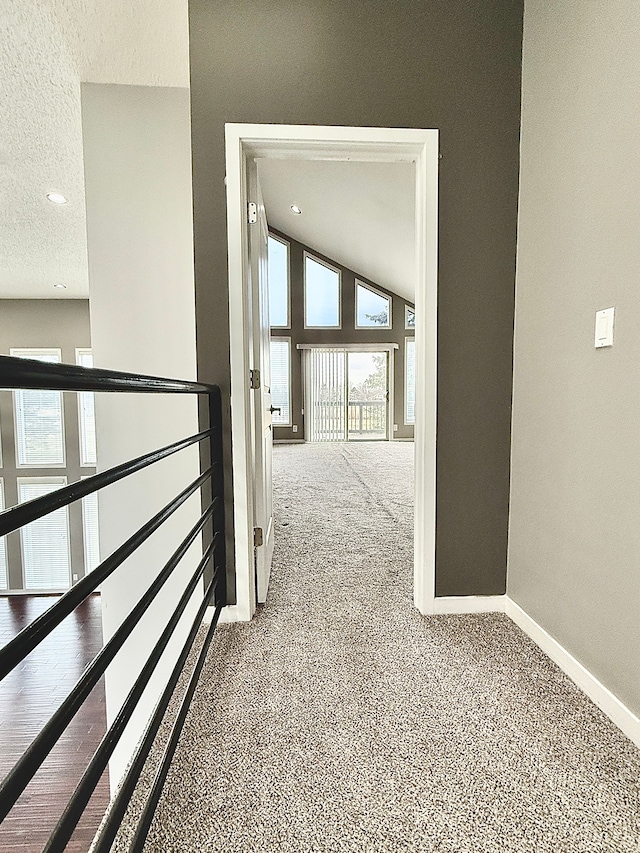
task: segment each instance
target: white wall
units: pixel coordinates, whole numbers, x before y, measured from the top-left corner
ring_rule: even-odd
[[[96,366],[194,380],[196,372],[189,98],[187,89],[84,84],[82,94],[92,343]],[[192,396],[98,394],[97,399],[98,451],[100,470],[198,431],[196,399]],[[194,446],[106,490],[100,494],[101,543],[104,558],[200,473],[198,451]],[[110,637],[200,514],[198,493],[102,586],[104,637]],[[198,560],[199,539],[111,666],[106,679],[108,720],[112,721],[151,648],[163,628]],[[178,643],[171,644],[111,764],[112,789],[116,785],[178,652]],[[185,637],[197,600],[188,608],[175,640]]]
[[[520,207],[517,282],[511,499],[508,594],[634,712],[640,714],[640,630],[637,622],[640,603],[640,449],[638,373],[640,362],[640,50],[640,4],[635,0],[555,0],[525,0]],[[594,312],[612,306],[617,310],[614,348],[594,349]]]

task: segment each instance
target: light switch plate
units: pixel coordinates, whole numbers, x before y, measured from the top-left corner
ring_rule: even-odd
[[[613,337],[614,315],[615,309],[613,307],[602,310],[596,312],[595,327],[595,347],[598,348],[613,346]]]

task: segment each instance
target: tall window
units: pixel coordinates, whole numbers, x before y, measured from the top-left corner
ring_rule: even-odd
[[[48,590],[67,589],[70,585],[70,565],[68,507],[62,507],[24,526],[20,532],[21,538],[24,581],[24,588],[28,590]],[[66,484],[66,477],[43,477],[41,478],[18,478],[18,498],[21,503],[46,495]]]
[[[411,338],[407,338],[405,342],[405,423],[408,425],[415,424],[415,339]]]
[[[305,328],[340,328],[341,322],[340,307],[341,289],[340,272],[309,255],[305,254],[304,276],[305,280]]]
[[[269,235],[268,242],[268,280],[270,327],[285,328],[290,326],[289,313],[289,246],[286,242]]]
[[[80,439],[80,465],[85,466],[96,466],[95,402],[93,392],[78,392],[79,423]],[[83,367],[93,367],[93,357],[90,349],[76,349],[76,363]]]
[[[8,589],[8,572],[6,546],[6,536],[0,537],[0,590],[4,590]],[[4,484],[2,478],[0,478],[0,511],[4,510]]]
[[[14,390],[14,401],[16,437],[16,454],[18,466],[35,466],[40,467],[63,466],[65,461],[63,422],[62,395],[60,391],[38,390],[21,390]],[[59,349],[10,349],[10,355],[47,362],[61,363],[61,353]]]
[[[274,411],[272,421],[274,425],[285,426],[291,425],[291,400],[290,377],[290,339],[272,338],[270,344],[271,368],[271,387],[272,407],[281,409],[278,413]]]
[[[391,317],[391,299],[368,286],[356,281],[356,328],[391,328],[392,324]]]

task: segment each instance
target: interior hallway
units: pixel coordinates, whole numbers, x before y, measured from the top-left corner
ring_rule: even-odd
[[[178,851],[446,851],[453,853],[599,853],[640,851],[640,753],[538,648],[503,614],[421,617],[412,605],[412,443],[283,445],[273,449],[277,538],[269,600],[251,623],[219,627],[146,848],[163,853]]]

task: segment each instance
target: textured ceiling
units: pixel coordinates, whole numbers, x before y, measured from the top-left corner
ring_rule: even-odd
[[[63,298],[88,296],[80,82],[188,87],[188,0],[3,0],[0,27],[0,96],[2,103],[0,137],[0,298]],[[271,224],[376,282],[411,299],[413,275],[413,189],[409,166],[348,163],[269,161],[263,168],[264,191]],[[68,197],[67,205],[53,205],[44,196],[53,189]],[[304,208],[302,217],[293,217],[288,209],[293,200]],[[52,287],[58,282],[67,286],[65,290]]]
[[[126,2],[122,0],[3,0],[0,22],[0,97],[2,101],[2,121],[0,125],[0,297],[62,298],[88,296],[80,92],[80,81],[145,85],[188,86],[188,29],[186,0],[165,0]],[[68,197],[68,204],[60,206],[48,202],[45,194],[54,189]],[[65,283],[67,290],[53,289],[55,283]]]
[[[415,291],[414,210],[414,165],[406,163],[388,163],[282,160],[261,160],[259,166],[260,181],[268,220],[270,225],[365,277],[413,302]],[[301,215],[292,214],[290,207],[295,202],[303,210]]]

